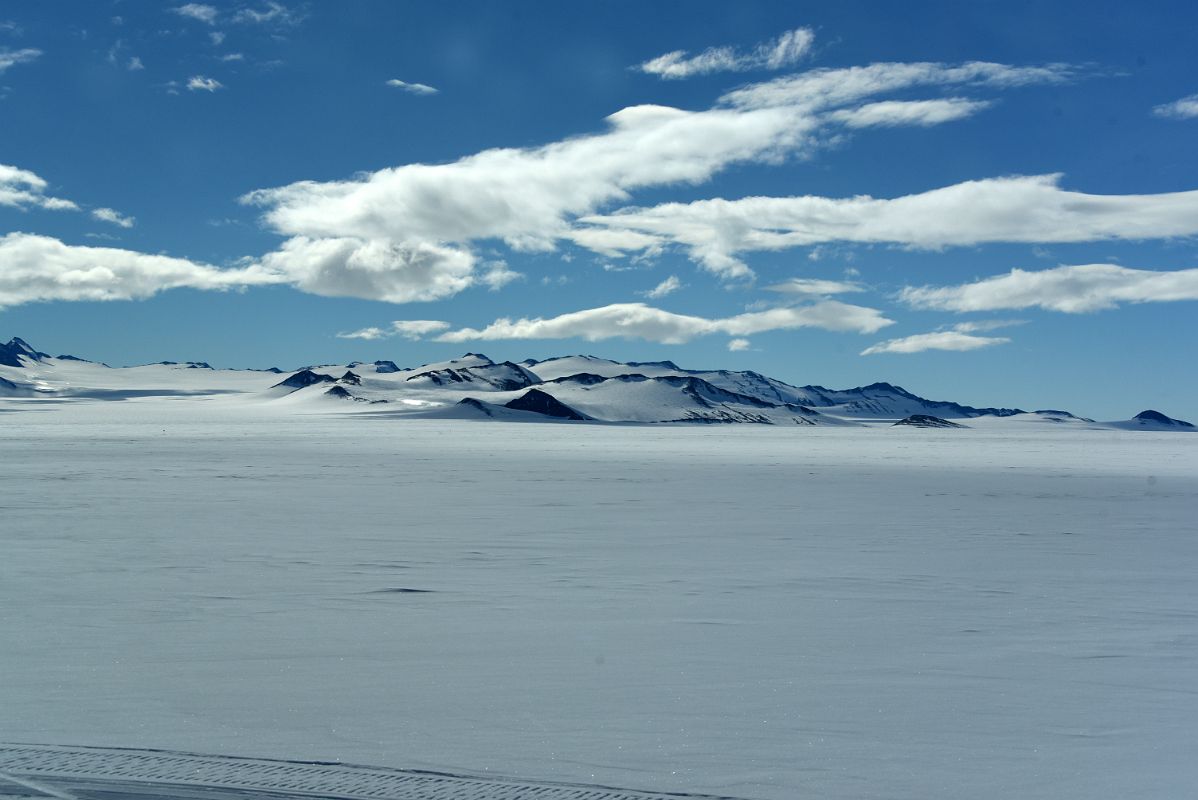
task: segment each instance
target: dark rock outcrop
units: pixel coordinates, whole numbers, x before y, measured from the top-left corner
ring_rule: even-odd
[[[964,428],[969,427],[941,418],[929,415],[915,414],[893,424],[896,426],[908,426],[926,428]]]
[[[536,389],[531,389],[519,397],[505,404],[506,408],[516,410],[533,412],[547,416],[564,419],[581,421],[588,418],[566,405],[547,393]]]
[[[316,373],[308,369],[304,369],[297,372],[286,379],[270,388],[283,388],[299,389],[321,383],[334,383],[335,379],[330,375],[320,373]]]

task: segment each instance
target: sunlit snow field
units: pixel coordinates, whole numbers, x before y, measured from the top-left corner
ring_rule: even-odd
[[[980,421],[970,430],[724,426],[579,426],[259,413],[180,400],[131,401],[0,412],[0,740],[137,747],[350,762],[759,798],[1104,798],[1189,796],[1198,784],[1198,436],[1092,430],[1027,430]]]

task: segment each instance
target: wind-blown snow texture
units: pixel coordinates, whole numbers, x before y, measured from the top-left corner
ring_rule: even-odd
[[[760,798],[1103,798],[1187,796],[1198,782],[1192,744],[1198,736],[1197,538],[1192,534],[1198,477],[1196,437],[991,418],[951,431],[895,427],[509,425],[335,413],[280,416],[275,398],[241,406],[187,395],[116,402],[13,400],[0,418],[0,643],[0,740],[145,747],[351,762]]]

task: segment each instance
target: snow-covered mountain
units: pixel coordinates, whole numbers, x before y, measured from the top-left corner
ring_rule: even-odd
[[[687,370],[670,361],[620,362],[587,355],[498,363],[484,355],[471,352],[458,359],[405,368],[389,360],[303,367],[295,370],[215,369],[205,362],[166,362],[120,369],[70,356],[51,357],[18,338],[0,346],[0,398],[13,403],[171,398],[290,412],[349,413],[511,420],[628,423],[743,423],[820,426],[907,422],[908,427],[929,427],[928,420],[984,419],[1126,430],[1193,431],[1193,425],[1149,410],[1130,420],[1103,424],[1059,410],[1033,411],[995,407],[978,408],[947,401],[929,400],[887,382],[839,390],[816,385],[794,386],[753,371]]]

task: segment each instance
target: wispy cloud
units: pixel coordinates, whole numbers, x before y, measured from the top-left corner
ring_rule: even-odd
[[[716,274],[736,276],[748,270],[738,255],[754,251],[774,251],[829,242],[884,243],[919,249],[937,249],[999,242],[1054,243],[1171,238],[1198,234],[1198,191],[1148,195],[1096,195],[1062,189],[1058,174],[976,180],[898,198],[750,197],[737,200],[714,199],[621,210],[613,214],[584,216],[579,221],[597,231],[596,235],[581,227],[571,235],[575,242],[609,257],[673,245],[685,247],[696,262]]]
[[[488,263],[481,280],[491,291],[496,291],[514,281],[524,279],[524,274],[510,269],[505,261],[499,260]]]
[[[397,336],[412,340],[418,340],[428,335],[446,330],[450,327],[449,323],[437,320],[399,320],[391,323],[389,328],[370,327],[347,333],[337,333],[338,338],[352,339],[375,340],[389,338]]]
[[[923,352],[929,350],[954,351],[969,351],[1007,343],[1011,340],[1004,337],[987,337],[952,330],[920,334],[885,341],[871,346],[862,351],[860,355],[868,355],[886,353],[909,354]]]
[[[901,301],[913,307],[961,312],[1035,308],[1070,313],[1084,313],[1114,308],[1122,303],[1135,303],[1198,300],[1198,269],[1163,271],[1135,269],[1109,264],[1093,264],[1061,267],[1038,271],[1013,270],[1008,274],[950,287],[907,287],[898,295]]]
[[[650,299],[658,299],[670,295],[682,287],[681,281],[675,276],[671,275],[665,279],[652,289],[642,293],[646,297]]]
[[[749,313],[714,319],[673,313],[641,303],[616,304],[564,314],[550,318],[499,319],[482,329],[465,328],[444,333],[437,337],[438,342],[461,342],[477,340],[582,338],[590,342],[612,338],[641,339],[667,344],[680,344],[701,336],[721,333],[739,337],[768,331],[813,328],[842,332],[872,333],[892,323],[875,309],[826,301],[819,304]]]
[[[1194,94],[1166,104],[1155,106],[1152,111],[1156,116],[1168,118],[1185,119],[1190,119],[1198,117],[1198,94]]]
[[[736,352],[751,350],[751,341],[744,338],[736,338],[730,340],[727,344],[727,349],[731,352]]]
[[[741,52],[730,46],[712,47],[692,56],[683,50],[672,51],[637,65],[639,71],[666,79],[679,79],[719,72],[740,72],[752,70],[774,70],[790,66],[796,63],[810,51],[815,38],[812,30],[808,28],[800,28],[784,33],[775,39],[757,45],[747,52]]]
[[[14,65],[26,63],[33,61],[40,57],[42,53],[41,49],[33,48],[12,49],[5,47],[0,47],[0,74],[2,74]]]
[[[399,79],[390,79],[386,81],[386,85],[408,93],[419,95],[430,95],[437,94],[439,90],[431,86],[420,83],[407,82]]]
[[[175,7],[171,9],[175,14],[202,22],[211,25],[216,23],[219,13],[218,9],[211,5],[199,3],[188,3],[181,6]]]
[[[258,8],[246,8],[239,11],[233,16],[233,22],[257,24],[270,24],[282,26],[290,26],[298,24],[307,17],[307,12],[302,8],[293,8],[273,0],[270,0]]]
[[[0,205],[20,209],[31,208],[40,208],[48,210],[78,210],[78,205],[72,201],[47,195],[48,182],[33,172],[9,165],[0,164]]]
[[[191,77],[187,83],[187,88],[192,91],[201,91],[214,92],[224,87],[224,85],[215,79],[199,75]]]
[[[927,127],[965,118],[988,108],[993,104],[989,101],[979,101],[966,98],[947,98],[918,101],[885,101],[866,104],[856,108],[836,110],[827,115],[828,119],[845,125],[850,128],[913,126]]]
[[[859,283],[821,279],[794,278],[780,283],[765,287],[769,291],[787,294],[809,296],[832,295],[846,293],[863,292],[864,288]]]
[[[110,208],[102,207],[91,210],[91,216],[95,219],[113,224],[126,229],[134,227],[136,221],[134,217],[123,215],[117,211]]]
[[[140,57],[134,56],[129,58],[126,65],[126,69],[130,71],[139,71],[144,70],[144,65]]]

